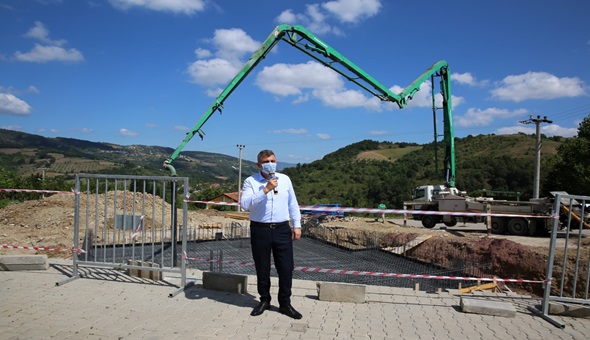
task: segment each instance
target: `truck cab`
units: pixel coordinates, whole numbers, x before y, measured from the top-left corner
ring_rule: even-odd
[[[417,210],[440,211],[441,206],[449,210],[465,210],[465,198],[466,192],[460,191],[456,188],[452,187],[448,187],[439,183],[438,185],[425,185],[416,187],[412,192],[412,202],[405,202],[405,204],[410,206]],[[432,228],[438,223],[444,223],[447,227],[455,226],[459,220],[463,222],[463,218],[457,218],[454,216],[447,216],[424,214],[412,214],[413,220],[420,220],[425,228]]]
[[[425,185],[423,186],[419,186],[415,188],[412,195],[412,199],[415,201],[425,201],[429,202],[436,198],[442,197],[446,194],[451,193],[445,185]]]

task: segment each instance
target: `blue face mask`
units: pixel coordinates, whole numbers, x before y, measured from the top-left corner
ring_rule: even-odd
[[[277,164],[275,163],[268,162],[262,164],[262,171],[267,174],[275,173],[276,172]]]

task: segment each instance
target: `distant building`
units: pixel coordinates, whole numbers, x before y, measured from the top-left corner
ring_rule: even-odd
[[[238,192],[233,192],[229,193],[225,193],[219,196],[213,198],[208,201],[219,202],[223,202],[238,203]],[[206,209],[209,209],[209,204],[206,204]]]

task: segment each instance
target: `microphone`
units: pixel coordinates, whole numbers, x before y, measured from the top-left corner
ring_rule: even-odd
[[[270,178],[276,178],[275,172],[274,171],[270,171],[269,174]],[[273,190],[274,194],[277,195],[278,193],[278,191],[276,187]]]

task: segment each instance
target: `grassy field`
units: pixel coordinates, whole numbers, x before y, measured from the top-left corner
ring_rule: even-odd
[[[411,152],[422,149],[422,146],[408,146],[403,148],[395,147],[397,148],[391,148],[376,150],[366,151],[361,153],[357,156],[357,160],[381,160],[394,162],[398,159]]]

